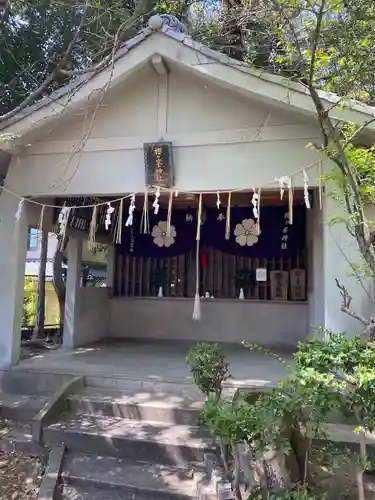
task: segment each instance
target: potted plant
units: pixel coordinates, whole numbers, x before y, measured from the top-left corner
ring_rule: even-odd
[[[239,294],[239,299],[244,299],[246,293],[254,287],[255,283],[254,273],[248,269],[244,268],[238,270],[235,275],[234,279],[237,290]]]

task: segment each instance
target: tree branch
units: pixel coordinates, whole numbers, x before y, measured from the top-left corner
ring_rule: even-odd
[[[314,74],[315,70],[316,54],[319,42],[319,40],[324,13],[325,10],[326,0],[321,0],[321,5],[318,12],[316,25],[312,40],[311,60],[310,64],[309,75],[309,86],[313,85]]]
[[[118,29],[114,37],[113,45],[112,49],[109,54],[96,64],[79,70],[72,71],[60,70],[61,74],[67,77],[79,76],[90,73],[91,74],[95,74],[99,72],[113,63],[117,51],[121,46],[121,45],[124,40],[124,34],[129,27],[130,27],[144,15],[147,13],[147,9],[143,9],[142,2],[139,2],[140,7],[136,9],[130,18],[122,23]]]
[[[358,313],[357,313],[350,308],[352,298],[349,294],[345,286],[340,284],[339,280],[336,277],[335,280],[336,284],[340,291],[340,294],[342,298],[341,311],[356,319],[362,323],[363,325],[367,327],[369,325],[370,321],[366,320],[363,316]]]
[[[60,61],[58,62],[56,66],[39,87],[26,97],[27,98],[15,108],[0,117],[0,123],[1,123],[13,117],[29,105],[31,104],[47,90],[51,83],[55,81],[56,77],[61,74],[68,61],[68,59],[82,31],[85,21],[89,4],[89,0],[86,0],[81,18],[80,23]]]
[[[375,117],[373,118],[372,118],[367,121],[354,132],[345,142],[343,146],[344,151],[348,145],[368,126],[372,123],[375,122]]]

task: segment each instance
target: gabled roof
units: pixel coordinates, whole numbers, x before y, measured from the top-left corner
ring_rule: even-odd
[[[65,86],[34,104],[0,125],[0,130],[12,136],[22,136],[29,132],[74,109],[82,109],[95,92],[103,88],[112,88],[122,82],[155,55],[159,55],[169,63],[178,65],[213,82],[249,97],[254,97],[265,102],[289,107],[295,111],[314,117],[316,113],[308,89],[302,84],[281,76],[255,70],[244,63],[233,59],[193,40],[187,33],[186,29],[174,16],[164,15],[150,17],[148,27],[124,44],[116,54],[113,66],[95,73],[88,70]],[[375,116],[375,108],[356,101],[350,101],[343,107],[333,107],[330,112],[331,116],[337,120],[363,124]],[[318,92],[328,108],[333,104],[340,100],[337,95],[325,92]],[[369,130],[375,131],[375,123],[369,125]]]

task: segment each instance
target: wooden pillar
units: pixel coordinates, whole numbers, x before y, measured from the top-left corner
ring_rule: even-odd
[[[33,335],[33,339],[42,338],[44,337],[45,318],[45,289],[46,273],[46,269],[48,246],[48,232],[43,228],[40,244],[40,257],[39,261],[38,282],[38,294],[37,303],[36,322],[34,331]]]
[[[65,305],[64,328],[64,332],[63,343],[65,347],[72,348],[76,346],[77,325],[79,317],[80,287],[82,263],[82,241],[81,237],[73,236],[69,236],[68,247],[68,265],[66,286]]]

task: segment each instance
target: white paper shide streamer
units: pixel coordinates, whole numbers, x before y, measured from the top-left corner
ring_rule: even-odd
[[[61,208],[58,219],[58,235],[62,237],[65,233],[68,221],[70,209],[71,208],[65,206]]]
[[[258,219],[259,214],[258,212],[258,208],[259,194],[255,191],[257,190],[253,189],[252,206],[253,204],[253,214],[256,220],[257,219]]]
[[[220,193],[221,192],[217,191],[217,199],[216,204],[218,211],[220,208],[221,202],[220,197]]]
[[[303,169],[303,173],[304,191],[304,198],[305,204],[307,209],[310,209],[311,207],[309,195],[308,186],[309,178],[307,173],[305,169]]]
[[[67,226],[69,218],[69,216],[71,208],[66,206],[63,206],[59,214],[58,221],[58,235],[60,239],[60,248],[63,248],[64,244]]]
[[[16,237],[18,233],[18,229],[19,225],[22,215],[24,204],[24,199],[21,199],[19,202],[17,210],[15,216],[15,222],[14,233],[14,237]]]
[[[126,222],[125,225],[126,227],[134,225],[133,224],[133,213],[135,209],[135,195],[134,193],[131,197],[130,202],[128,213],[128,217]]]
[[[19,222],[21,218],[23,210],[24,203],[24,199],[21,199],[19,202],[16,214],[15,213],[15,218],[17,222]]]
[[[280,198],[282,201],[284,194],[285,190],[289,187],[290,183],[290,177],[288,176],[283,176],[279,178],[275,178],[275,181],[278,182],[280,191]]]
[[[160,205],[159,206],[160,191],[160,187],[158,187],[156,188],[155,199],[152,206],[153,206],[154,210],[154,214],[157,215],[159,211]]]
[[[107,203],[107,208],[105,222],[105,228],[108,232],[109,228],[109,227],[112,223],[112,221],[111,219],[112,215],[115,210],[114,206],[113,208],[110,202]]]

